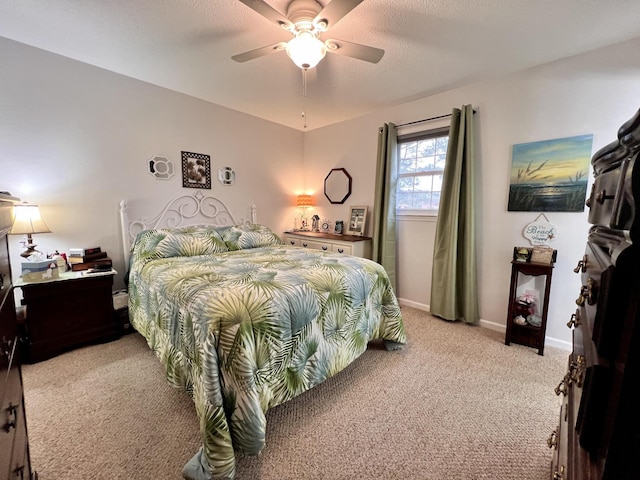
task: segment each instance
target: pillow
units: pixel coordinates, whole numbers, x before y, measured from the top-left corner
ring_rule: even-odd
[[[279,245],[283,244],[282,240],[266,226],[258,224],[244,224],[225,228],[221,233],[227,247],[230,251],[268,246]]]
[[[208,226],[200,226],[196,227],[184,227],[172,229],[170,228],[154,230],[147,230],[139,233],[135,241],[133,251],[133,256],[136,260],[143,259],[165,258],[181,256],[194,256],[221,253],[229,250],[226,245],[219,228]]]

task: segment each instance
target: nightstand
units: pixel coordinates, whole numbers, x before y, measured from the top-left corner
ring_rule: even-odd
[[[17,281],[14,286],[21,289],[23,294],[22,304],[26,309],[23,325],[24,335],[23,349],[25,361],[31,363],[38,362],[83,345],[108,341],[118,338],[122,333],[122,326],[114,314],[112,294],[113,278],[117,272],[113,270],[107,272],[87,273],[83,271],[61,273],[59,277],[47,281],[31,282]]]

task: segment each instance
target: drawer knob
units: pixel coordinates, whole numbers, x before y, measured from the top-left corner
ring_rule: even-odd
[[[557,446],[557,429],[554,429],[547,440],[547,445],[549,448],[553,448]]]

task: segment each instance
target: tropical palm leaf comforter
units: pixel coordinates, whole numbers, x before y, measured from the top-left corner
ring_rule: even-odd
[[[383,339],[388,349],[398,348],[407,341],[399,307],[385,271],[380,265],[366,259],[286,246],[267,227],[256,225],[226,227],[193,227],[144,231],[139,234],[133,246],[129,283],[131,321],[164,364],[168,381],[176,387],[185,389],[194,399],[204,446],[184,467],[183,476],[192,480],[235,477],[235,452],[256,456],[264,446],[267,410],[294,397],[342,370],[365,351],[370,339]]]

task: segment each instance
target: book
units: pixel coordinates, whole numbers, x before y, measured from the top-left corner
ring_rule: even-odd
[[[71,271],[81,271],[95,268],[104,269],[102,268],[112,267],[112,261],[109,257],[105,257],[100,259],[88,261],[88,262],[77,263],[71,264]]]
[[[97,253],[87,254],[83,256],[74,256],[70,255],[68,258],[68,261],[70,264],[83,263],[107,257],[107,252],[95,252]]]
[[[68,255],[77,257],[79,256],[83,256],[99,252],[101,252],[101,248],[99,247],[90,247],[88,248],[70,248],[68,252]]]

